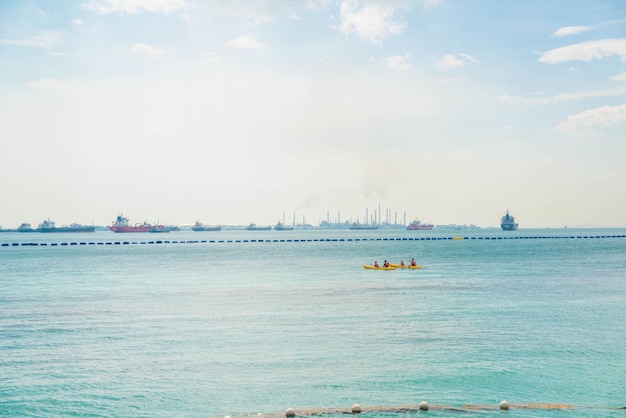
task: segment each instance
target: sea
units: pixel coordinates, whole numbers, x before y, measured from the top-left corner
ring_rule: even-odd
[[[0,233],[0,417],[282,417],[292,407],[296,416],[345,416],[358,404],[363,417],[403,417],[407,416],[626,417],[626,229],[528,229],[506,232],[495,229],[408,231],[403,229],[258,231],[224,230],[217,232],[174,231],[167,234],[116,234],[109,232],[51,234]],[[362,267],[376,261],[407,262],[414,257],[422,269],[373,270]],[[504,400],[511,406],[507,412],[499,408]],[[429,411],[417,408],[426,401]]]

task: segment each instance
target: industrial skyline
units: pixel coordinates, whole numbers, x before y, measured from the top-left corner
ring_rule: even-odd
[[[313,0],[304,2],[193,0],[20,0],[0,2],[0,145],[1,225],[8,226],[50,218],[61,225],[73,222],[107,224],[121,211],[132,219],[185,224],[199,218],[219,224],[275,223],[284,213],[315,223],[340,210],[344,218],[365,220],[364,207],[375,208],[380,202],[394,212],[377,211],[382,220],[397,213],[439,224],[495,225],[508,208],[524,227],[626,227],[626,168],[622,160],[626,152],[626,12],[623,0],[528,0],[521,2],[446,0]]]

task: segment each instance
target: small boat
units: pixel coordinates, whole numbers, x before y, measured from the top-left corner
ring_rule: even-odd
[[[434,225],[429,223],[422,223],[418,220],[414,220],[408,225],[406,229],[409,230],[431,230],[433,229]]]
[[[209,226],[205,225],[198,221],[196,221],[194,225],[190,228],[194,231],[221,231],[222,227],[220,226]]]
[[[416,266],[408,265],[404,265],[392,263],[391,262],[390,266],[395,268],[406,269],[420,269],[423,267],[420,265],[414,265]]]
[[[389,267],[379,266],[378,267],[371,265],[364,265],[362,266],[366,269],[383,270],[396,270],[396,267],[394,267],[390,265]]]
[[[253,231],[265,231],[270,230],[273,228],[270,226],[258,226],[254,223],[250,223],[248,227],[246,227],[246,230]]]
[[[289,226],[284,224],[284,223],[279,221],[274,228],[274,230],[280,231],[293,230],[294,228],[293,226]]]

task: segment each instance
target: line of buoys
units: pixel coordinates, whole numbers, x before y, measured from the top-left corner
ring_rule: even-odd
[[[355,415],[359,414],[394,413],[398,414],[415,413],[430,411],[469,412],[507,411],[512,409],[529,410],[570,410],[583,409],[590,410],[597,409],[620,410],[626,407],[620,407],[577,406],[569,404],[549,403],[510,403],[506,400],[502,400],[496,405],[465,404],[461,406],[433,404],[423,401],[416,405],[412,404],[391,406],[362,406],[357,403],[353,404],[350,408],[308,408],[296,409],[292,407],[287,408],[284,413],[257,413],[253,415],[258,418],[274,418],[304,416],[337,415],[351,414]],[[224,418],[231,418],[227,414]]]
[[[465,237],[461,236],[447,237],[403,237],[371,238],[324,238],[302,239],[247,239],[225,240],[162,240],[140,241],[118,241],[62,242],[58,243],[38,242],[22,242],[0,243],[0,247],[36,247],[59,246],[85,246],[108,245],[151,245],[174,244],[192,244],[215,243],[293,243],[316,242],[349,242],[372,241],[416,241],[479,240],[488,240],[563,239],[607,239],[626,238],[626,235],[572,235],[570,236],[479,236]]]

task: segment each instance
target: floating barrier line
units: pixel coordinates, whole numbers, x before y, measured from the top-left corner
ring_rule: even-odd
[[[0,243],[0,247],[29,247],[84,246],[109,245],[120,246],[149,245],[184,244],[245,243],[284,243],[339,242],[384,241],[452,241],[479,240],[483,241],[506,240],[526,240],[549,239],[621,239],[626,238],[626,234],[617,234],[613,235],[582,235],[540,236],[475,236],[467,237],[463,236],[443,237],[383,237],[339,238],[289,239],[243,239],[211,240],[160,240],[138,241],[93,241],[87,242],[83,241],[75,242],[20,242]]]
[[[625,410],[625,406],[617,407],[579,406],[568,404],[544,403],[511,403],[503,401],[495,405],[483,405],[467,404],[460,406],[441,405],[424,402],[414,405],[380,406],[362,406],[355,404],[350,408],[288,408],[284,413],[259,413],[242,415],[246,417],[272,418],[306,416],[337,415],[349,414],[353,415],[379,413],[412,414],[428,411],[435,411],[457,413],[485,412],[501,410],[542,410],[546,411],[551,410]],[[222,418],[231,418],[228,414]]]

